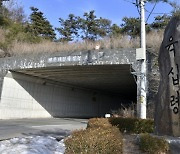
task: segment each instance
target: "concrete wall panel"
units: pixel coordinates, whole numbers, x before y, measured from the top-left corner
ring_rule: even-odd
[[[118,108],[123,101],[119,97],[115,96],[111,96],[101,92],[97,92],[90,90],[74,87],[67,86],[67,87],[54,84],[53,85],[42,79],[38,79],[34,77],[25,76],[14,73],[8,73],[4,79],[2,89],[2,93],[0,105],[0,119],[6,119],[29,118],[36,118],[59,117],[89,117],[104,116],[104,114],[108,112],[112,109]]]

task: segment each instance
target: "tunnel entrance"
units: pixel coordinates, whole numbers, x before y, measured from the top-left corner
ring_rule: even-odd
[[[108,113],[121,107],[122,104],[126,104],[136,102],[136,88],[137,90],[135,78],[131,73],[131,65],[125,64],[117,65],[98,65],[66,66],[25,69],[14,70],[7,74],[4,80],[3,87],[1,102],[2,103],[6,104],[6,111],[9,110],[8,116],[4,114],[0,116],[2,119],[19,118],[36,118],[59,117],[87,118],[92,117],[102,117],[106,113]],[[9,93],[7,92],[12,91]]]
[[[69,85],[76,87],[89,89],[93,90],[97,90],[102,92],[106,92],[106,93],[119,95],[121,97],[128,100],[136,101],[137,93],[136,91],[137,89],[135,78],[131,73],[132,70],[131,65],[126,64],[120,65],[94,65],[74,66],[70,66],[52,67],[46,68],[32,69],[28,69],[18,70],[15,72],[19,72],[24,74],[33,76],[38,77],[43,79],[47,79],[52,81],[57,82],[60,84]]]

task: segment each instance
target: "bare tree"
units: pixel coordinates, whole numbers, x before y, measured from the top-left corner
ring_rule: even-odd
[[[23,6],[19,3],[18,2],[17,0],[7,0],[9,1],[5,0],[8,2],[4,2],[4,7],[9,11],[4,11],[4,16],[7,16],[8,17],[15,22],[22,23],[23,23],[27,20],[26,17]]]

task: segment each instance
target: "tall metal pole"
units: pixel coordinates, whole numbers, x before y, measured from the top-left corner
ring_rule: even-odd
[[[145,1],[147,0],[140,0],[140,4],[141,12],[140,10],[141,18],[141,47],[143,51],[144,57],[145,58],[141,60],[141,75],[140,88],[141,86],[140,95],[140,105],[139,103],[140,109],[140,113],[139,115],[141,119],[146,119],[146,105],[147,101],[146,92],[146,38],[145,21]]]

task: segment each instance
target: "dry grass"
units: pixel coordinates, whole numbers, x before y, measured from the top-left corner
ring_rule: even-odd
[[[97,44],[100,45],[100,49],[107,49],[126,48],[131,48],[138,47],[139,42],[139,38],[134,39],[130,39],[126,36],[120,36],[122,37],[114,38],[105,38],[102,40],[101,40],[94,42],[89,42],[85,41],[73,43],[66,43],[56,42],[44,41],[40,43],[36,44],[32,44],[21,42],[14,42],[11,49],[9,51],[10,54],[13,55],[26,54],[31,53],[31,54],[35,53],[48,52],[52,53],[56,52],[69,51],[84,51],[91,50],[95,49],[95,48]]]
[[[40,43],[36,44],[32,44],[28,43],[20,42],[15,41],[12,45],[8,52],[13,56],[15,55],[28,54],[33,54],[45,52],[54,53],[54,52],[71,51],[84,51],[96,49],[95,48],[97,44],[100,46],[100,49],[108,49],[127,48],[138,48],[140,43],[140,39],[138,38],[131,39],[127,36],[118,36],[120,37],[112,38],[105,38],[101,40],[94,42],[89,42],[85,41],[66,43],[56,42],[44,41]],[[162,41],[163,36],[163,32],[152,32],[148,34],[147,35],[147,47],[149,48],[153,48],[157,53],[159,50],[159,48]],[[3,40],[3,30],[0,29],[0,40]]]
[[[157,53],[159,52],[160,46],[162,42],[163,38],[164,31],[159,31],[157,32],[151,32],[147,34],[146,39],[147,44],[147,48],[151,48],[155,50],[154,52]]]
[[[94,43],[80,43],[82,42],[74,43],[67,43],[55,42],[43,41],[43,42],[36,44],[23,43],[15,42],[12,47],[10,53],[13,55],[23,54],[26,53],[35,53],[48,52],[52,53],[56,52],[69,51],[73,51],[88,50],[93,49]]]
[[[5,40],[5,35],[6,31],[0,28],[0,42],[4,42]]]

